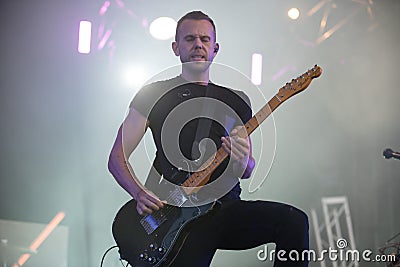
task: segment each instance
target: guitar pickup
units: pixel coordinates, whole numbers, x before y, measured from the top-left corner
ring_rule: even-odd
[[[157,213],[147,215],[140,220],[141,225],[142,225],[146,232],[146,233],[150,235],[152,233],[165,221],[166,221],[166,218],[162,212],[155,212]]]

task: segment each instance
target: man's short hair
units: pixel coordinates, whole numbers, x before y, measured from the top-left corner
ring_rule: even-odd
[[[201,11],[192,11],[181,17],[177,23],[175,38],[175,41],[179,40],[178,39],[178,32],[181,25],[184,20],[206,20],[210,22],[213,27],[214,33],[214,38],[216,41],[216,28],[213,20],[207,15]]]

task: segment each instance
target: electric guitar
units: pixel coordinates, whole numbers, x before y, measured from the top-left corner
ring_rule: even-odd
[[[114,220],[112,227],[112,232],[119,249],[120,257],[134,267],[149,267],[170,266],[182,247],[189,233],[191,224],[195,221],[206,219],[214,211],[218,209],[219,203],[217,200],[207,204],[196,205],[195,193],[204,185],[208,182],[212,173],[228,155],[223,148],[220,148],[198,169],[202,171],[195,172],[188,177],[180,186],[177,186],[170,191],[167,200],[167,204],[161,209],[150,214],[142,216],[137,213],[136,206],[136,201],[132,199],[123,206],[118,212]],[[311,69],[279,89],[278,93],[246,123],[239,134],[240,136],[244,137],[251,134],[278,106],[291,97],[299,93],[307,88],[313,79],[319,77],[322,73],[322,69],[316,65]],[[192,205],[184,205],[189,203]]]

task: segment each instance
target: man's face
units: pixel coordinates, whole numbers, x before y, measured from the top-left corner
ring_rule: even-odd
[[[215,37],[215,33],[212,25],[209,21],[205,20],[184,20],[180,26],[178,32],[177,41],[172,44],[175,55],[179,56],[182,63],[194,62],[189,65],[207,65],[209,64],[203,64],[206,62],[212,62],[218,51],[219,46],[216,42]],[[202,64],[197,64],[197,62],[201,63]]]

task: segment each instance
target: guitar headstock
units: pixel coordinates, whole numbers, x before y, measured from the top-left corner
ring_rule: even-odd
[[[298,78],[294,79],[293,78],[291,82],[286,83],[286,85],[281,88],[276,96],[280,102],[282,102],[286,100],[292,96],[299,93],[304,90],[308,87],[312,80],[312,79],[317,78],[322,74],[322,70],[319,66],[315,65],[313,68],[304,73],[300,76]]]

